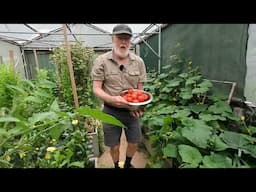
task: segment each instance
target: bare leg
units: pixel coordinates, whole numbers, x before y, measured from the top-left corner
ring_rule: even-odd
[[[133,157],[137,149],[138,144],[136,143],[128,143],[126,154],[126,156],[131,157]]]
[[[118,144],[112,147],[110,147],[110,152],[113,162],[115,163],[119,161],[119,155],[120,151],[119,153],[120,144]]]
[[[131,162],[132,159],[137,149],[138,144],[136,143],[128,143],[126,154],[126,162],[125,160],[124,168],[128,168],[132,167]]]

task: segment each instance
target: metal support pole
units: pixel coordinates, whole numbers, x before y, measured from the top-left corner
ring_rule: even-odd
[[[159,32],[158,37],[158,72],[160,75],[161,71],[161,26],[158,25]]]

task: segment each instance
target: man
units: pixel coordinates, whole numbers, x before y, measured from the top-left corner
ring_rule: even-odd
[[[130,51],[129,50],[131,44],[132,32],[131,28],[124,24],[114,26],[112,36],[113,50],[101,55],[96,59],[92,70],[93,84],[93,91],[96,96],[104,101],[104,112],[115,117],[123,123],[126,127],[124,130],[128,144],[126,152],[126,159],[124,164],[124,168],[132,168],[131,161],[136,151],[138,143],[142,140],[141,131],[139,120],[143,113],[143,110],[130,111],[128,110],[129,104],[124,98],[120,96],[121,92],[130,88],[139,89],[143,90],[143,84],[146,79],[146,70],[144,62],[141,58]],[[107,124],[103,124],[104,140],[105,145],[110,147],[110,153],[114,163],[114,168],[119,168],[120,140],[122,128]]]

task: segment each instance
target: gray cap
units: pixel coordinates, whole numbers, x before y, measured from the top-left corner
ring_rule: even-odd
[[[124,24],[118,24],[120,25],[116,25],[113,29],[113,34],[112,32],[113,35],[122,34],[127,34],[131,36],[132,36],[132,31],[130,27]]]

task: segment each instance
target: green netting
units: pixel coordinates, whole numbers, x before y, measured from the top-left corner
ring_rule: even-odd
[[[214,80],[237,82],[237,88],[234,96],[244,98],[244,93],[246,69],[246,49],[248,34],[248,24],[177,24],[173,25],[170,25],[161,31],[161,66],[166,65],[172,52],[177,44],[178,42],[184,49],[183,55],[187,58],[191,58],[193,62],[193,65],[199,66],[201,72],[206,78]],[[154,70],[157,71],[158,67],[158,59],[150,49],[143,43],[141,43],[140,50],[140,54],[147,66],[148,71]],[[219,83],[214,85],[215,91],[223,93],[227,95],[230,91],[232,85]],[[148,42],[157,53],[158,51],[158,35],[154,35],[147,39]]]

